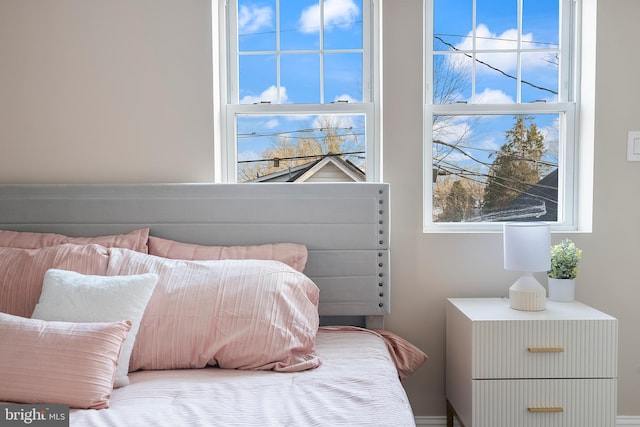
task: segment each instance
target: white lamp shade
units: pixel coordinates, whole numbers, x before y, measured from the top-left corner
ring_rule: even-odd
[[[535,272],[548,271],[550,267],[550,227],[547,223],[541,222],[515,222],[513,223],[505,223],[503,236],[504,240],[504,269],[509,270],[525,272]]]

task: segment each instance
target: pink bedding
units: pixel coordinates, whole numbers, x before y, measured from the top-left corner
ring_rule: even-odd
[[[321,330],[317,335],[316,350],[323,362],[318,368],[300,372],[288,373],[269,371],[247,371],[213,368],[159,371],[140,371],[129,374],[131,384],[113,391],[110,408],[101,410],[72,410],[70,421],[71,427],[90,426],[240,426],[416,426],[407,396],[398,378],[398,372],[385,342],[379,335],[357,330]]]

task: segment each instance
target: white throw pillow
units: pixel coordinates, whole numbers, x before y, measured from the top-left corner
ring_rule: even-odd
[[[131,320],[132,326],[123,345],[117,367],[114,387],[120,387],[129,384],[128,374],[130,358],[143,314],[158,280],[158,276],[152,273],[124,276],[106,276],[86,275],[70,271],[49,268],[44,277],[42,293],[31,318],[52,321],[83,322],[109,322]]]

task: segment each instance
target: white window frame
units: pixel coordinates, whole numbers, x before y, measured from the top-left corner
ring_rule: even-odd
[[[561,23],[560,46],[564,60],[561,64],[558,103],[475,104],[433,104],[432,100],[434,28],[433,17],[434,0],[424,0],[424,101],[423,133],[424,137],[423,150],[423,232],[481,232],[502,231],[503,222],[481,222],[439,223],[433,221],[432,168],[432,144],[433,136],[432,115],[485,115],[504,114],[508,115],[527,114],[561,114],[561,130],[559,136],[558,161],[563,167],[559,168],[558,187],[558,222],[552,224],[552,230],[557,231],[590,231],[590,222],[581,230],[580,226],[579,210],[591,208],[590,198],[579,209],[578,190],[578,165],[587,161],[580,160],[578,151],[580,138],[578,131],[580,127],[579,105],[580,99],[580,6],[575,0],[562,0],[560,17]],[[591,188],[592,183],[587,182],[584,188]],[[592,176],[584,176],[584,181],[588,180]],[[520,93],[520,85],[518,85],[518,102]],[[590,211],[584,215],[590,219]],[[475,85],[471,92],[475,93]]]
[[[216,116],[214,123],[216,181],[233,183],[237,181],[237,117],[249,115],[279,115],[298,114],[302,115],[359,114],[364,115],[366,125],[366,181],[378,182],[382,181],[382,154],[381,103],[381,0],[363,0],[363,29],[363,74],[362,103],[278,104],[239,104],[237,48],[237,0],[225,0],[212,3],[213,23],[218,23],[218,31],[213,30],[214,66],[214,102],[218,105],[213,109]],[[220,54],[214,53],[217,47]]]

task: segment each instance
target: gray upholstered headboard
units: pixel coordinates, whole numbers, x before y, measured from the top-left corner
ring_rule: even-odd
[[[337,316],[364,316],[369,327],[382,327],[383,316],[390,310],[389,265],[389,185],[380,183],[257,183],[253,184],[157,184],[123,185],[0,185],[0,229],[58,233],[73,236],[91,236],[120,233],[143,227],[150,227],[152,235],[185,242],[207,245],[246,245],[282,242],[306,244],[309,252],[305,273],[320,287],[320,314],[325,320]]]

